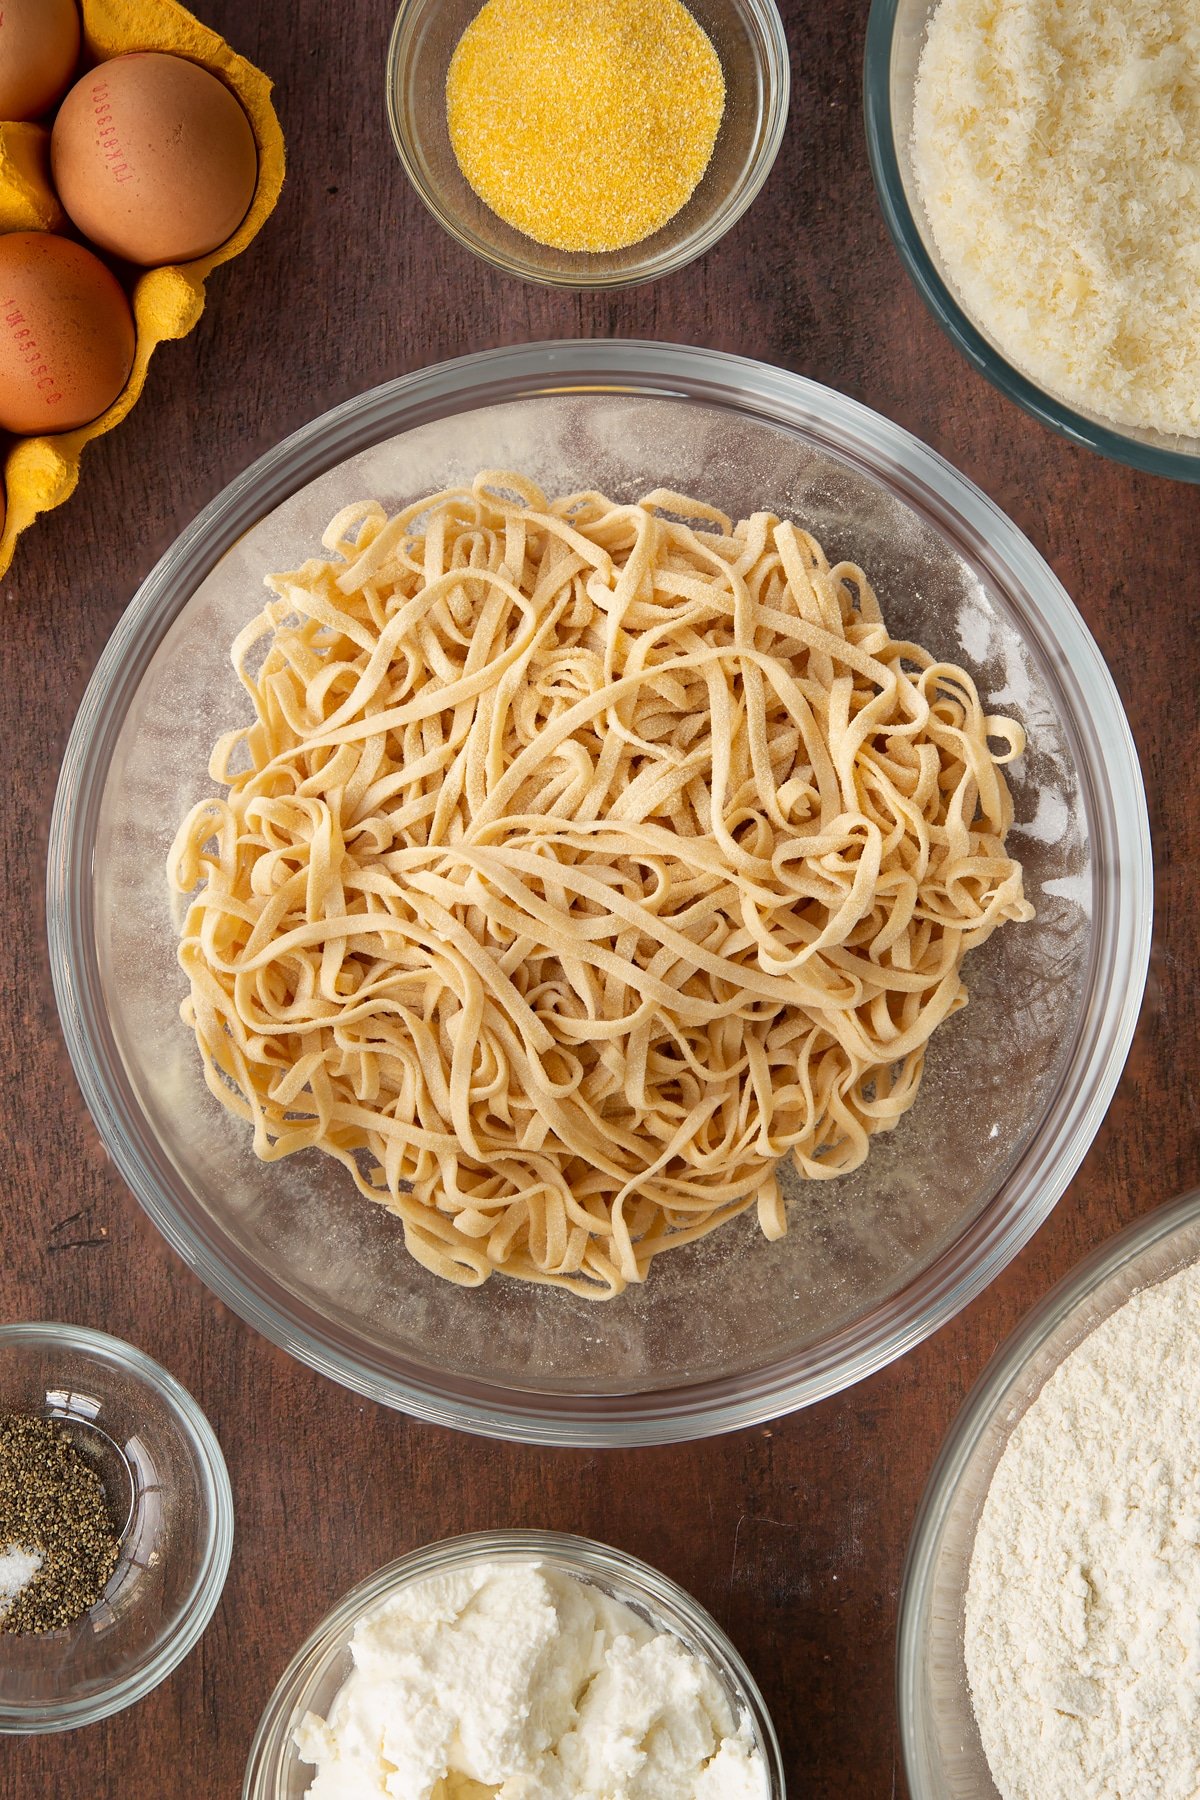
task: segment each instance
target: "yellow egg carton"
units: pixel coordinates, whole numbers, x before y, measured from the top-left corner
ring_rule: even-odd
[[[284,138],[270,98],[272,82],[173,0],[80,0],[84,45],[89,61],[102,61],[136,49],[177,53],[199,64],[224,81],[243,104],[258,147],[258,181],[249,212],[235,233],[218,250],[194,261],[150,269],[138,276],[131,298],[137,333],[134,363],[125,389],[107,410],[88,425],[61,435],[15,439],[3,465],[8,512],[0,539],[0,577],[10,567],[17,538],[39,514],[61,505],[76,489],[83,446],[121,422],[142,393],[150,358],[160,342],[188,335],[204,307],[206,278],[214,268],[238,255],[254,237],[275,207],[285,174]],[[65,221],[49,179],[49,131],[34,123],[0,123],[0,232],[60,229]]]

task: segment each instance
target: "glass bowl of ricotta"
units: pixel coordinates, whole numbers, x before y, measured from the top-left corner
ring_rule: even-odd
[[[294,1800],[346,1792],[427,1800],[446,1791],[483,1796],[527,1777],[540,1793],[587,1794],[611,1791],[691,1793],[701,1800],[784,1800],[786,1789],[779,1745],[761,1694],[735,1647],[696,1600],[651,1566],[594,1540],[555,1532],[523,1530],[478,1532],[425,1547],[387,1565],[349,1592],[296,1653],[265,1710],[248,1759],[242,1800]]]
[[[1186,221],[1197,219],[1200,199],[1184,150],[1200,118],[1200,87],[1187,43],[1189,0],[1120,23],[1112,9],[1079,7],[1065,23],[1060,8],[982,7],[972,0],[873,0],[865,39],[864,98],[868,152],[884,219],[908,274],[937,322],[976,369],[1025,410],[1078,445],[1152,473],[1200,482],[1200,325],[1194,248]]]
[[[1200,1189],[1137,1221],[1091,1255],[1044,1299],[995,1357],[964,1404],[940,1452],[918,1512],[902,1584],[897,1639],[897,1703],[904,1764],[912,1800],[1010,1800],[1022,1794],[1193,1792],[1200,1773],[1192,1710],[1196,1582],[1200,1558]],[[1168,1787],[1162,1773],[1168,1764],[1182,1785]]]
[[[138,1702],[167,1678],[198,1644],[221,1598],[231,1557],[234,1530],[233,1499],[225,1461],[211,1426],[189,1393],[163,1368],[129,1343],[83,1327],[48,1321],[0,1324],[0,1412],[53,1422],[100,1479],[119,1552],[101,1596],[72,1623],[46,1631],[0,1632],[0,1733],[40,1734],[88,1726]]]
[[[169,1242],[223,1301],[293,1355],[371,1398],[443,1424],[517,1440],[579,1446],[684,1440],[766,1421],[846,1387],[917,1344],[981,1290],[1021,1247],[1058,1200],[1091,1142],[1120,1075],[1145,986],[1152,912],[1148,822],[1136,752],[1113,681],[1078,611],[1032,545],[981,492],[911,435],[828,388],[749,360],[677,345],[604,340],[515,346],[435,366],[365,394],[313,422],[247,470],[188,529],[139,591],[107,645],[77,717],[60,776],[47,862],[50,957],[63,1028],[83,1093],[116,1166]],[[229,647],[262,605],[264,576],[310,558],[335,512],[370,495],[392,507],[473,477],[480,468],[517,469],[559,495],[597,488],[629,500],[659,488],[704,496],[738,518],[768,508],[867,570],[892,633],[970,670],[989,711],[1010,711],[1027,730],[1028,749],[1008,770],[1016,814],[1009,838],[1037,917],[997,932],[965,962],[969,1004],[937,1028],[914,1107],[849,1176],[790,1183],[787,1234],[769,1242],[751,1212],[657,1260],[649,1278],[606,1303],[499,1275],[471,1288],[442,1279],[408,1254],[396,1215],[363,1199],[336,1158],[310,1148],[271,1162],[254,1155],[252,1131],[209,1091],[193,1033],[180,1020],[179,926],[165,869],[178,822],[206,792],[214,736],[249,711]]]

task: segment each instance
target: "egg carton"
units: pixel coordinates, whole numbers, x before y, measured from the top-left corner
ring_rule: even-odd
[[[0,577],[10,567],[18,536],[41,514],[63,504],[76,488],[84,446],[122,421],[142,393],[151,356],[161,342],[185,337],[198,321],[205,303],[205,282],[213,269],[244,251],[272,212],[284,180],[285,156],[282,132],[270,98],[273,83],[173,0],[80,0],[84,50],[89,61],[102,61],[130,51],[161,51],[184,56],[222,79],[242,102],[258,148],[258,180],[250,208],[236,232],[217,250],[193,261],[149,269],[139,275],[130,296],[136,327],[136,349],[132,369],[123,391],[105,412],[85,426],[63,434],[14,439],[3,462],[7,512],[0,540]],[[61,229],[66,222],[49,180],[49,130],[35,123],[0,123],[0,232]]]

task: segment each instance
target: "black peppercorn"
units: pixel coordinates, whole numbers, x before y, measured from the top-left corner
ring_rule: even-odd
[[[75,1623],[100,1597],[116,1564],[119,1547],[101,1478],[55,1420],[17,1414],[0,1415],[0,1555],[14,1548],[41,1556],[40,1566],[0,1614],[0,1632],[29,1633],[49,1631]]]

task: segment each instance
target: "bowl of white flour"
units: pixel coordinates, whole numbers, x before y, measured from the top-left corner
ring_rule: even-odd
[[[1200,1791],[1200,1654],[1196,1597],[1200,1590],[1200,1191],[1195,1191],[1122,1232],[1051,1293],[994,1359],[964,1406],[940,1454],[918,1515],[903,1584],[898,1635],[898,1707],[905,1766],[912,1800],[1186,1800]]]

